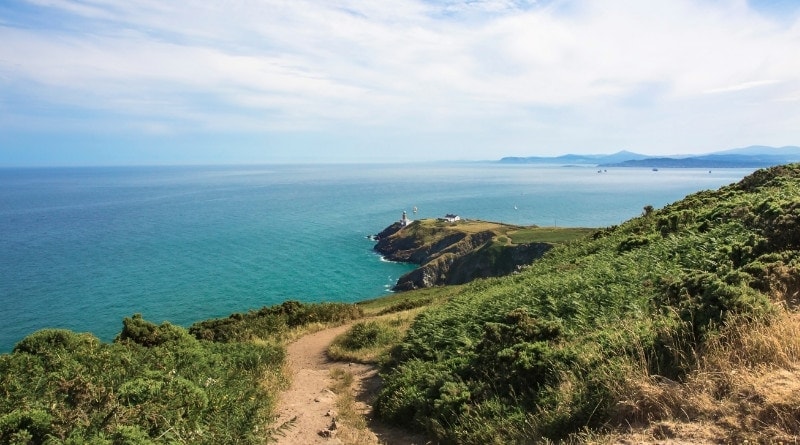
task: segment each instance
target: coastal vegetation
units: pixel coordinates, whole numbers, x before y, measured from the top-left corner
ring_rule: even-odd
[[[277,395],[287,383],[283,370],[285,349],[282,341],[305,329],[312,329],[322,324],[334,324],[359,317],[362,311],[352,304],[306,304],[290,301],[277,306],[198,323],[188,329],[166,323],[157,326],[138,315],[124,319],[121,331],[113,343],[102,343],[93,335],[54,329],[38,331],[19,342],[12,353],[0,355],[0,444],[142,444],[169,443],[214,444],[263,444],[280,431],[280,425],[273,425],[273,410]]]
[[[289,302],[194,324],[187,329],[167,323],[154,324],[137,315],[124,319],[120,333],[112,343],[101,342],[92,335],[54,329],[36,332],[19,342],[12,353],[0,355],[0,444],[159,444],[163,443],[252,444],[268,443],[292,423],[277,424],[274,410],[277,394],[286,386],[285,343],[303,333],[353,321],[353,326],[330,346],[330,355],[346,360],[381,364],[384,385],[374,406],[381,419],[429,434],[434,443],[511,443],[682,440],[688,443],[710,440],[791,442],[800,437],[800,269],[800,164],[763,169],[721,190],[698,192],[659,210],[647,205],[641,216],[620,225],[599,230],[551,231],[511,226],[491,236],[491,245],[543,242],[555,244],[542,257],[507,276],[398,293],[357,304]],[[347,394],[348,376],[335,374],[337,394]]]
[[[384,370],[385,385],[375,407],[382,418],[414,428],[424,428],[441,443],[523,443],[547,440],[580,440],[589,431],[612,433],[642,426],[663,439],[677,434],[671,423],[694,422],[709,424],[731,440],[790,440],[800,434],[798,362],[800,355],[796,340],[800,247],[800,165],[790,165],[759,171],[739,182],[716,191],[702,191],[657,211],[653,209],[619,226],[596,232],[590,239],[562,245],[514,276],[472,282],[450,301],[419,314]]]
[[[433,288],[427,288],[394,294],[390,296],[362,302],[356,304],[368,319],[354,324],[348,331],[334,339],[327,351],[329,357],[336,360],[361,363],[384,364],[391,359],[390,352],[404,336],[415,318],[424,310],[443,304],[461,292],[462,286],[453,285]]]

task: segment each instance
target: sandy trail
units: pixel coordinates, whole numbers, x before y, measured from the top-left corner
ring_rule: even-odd
[[[291,387],[281,394],[277,410],[278,418],[276,425],[280,425],[289,420],[295,418],[291,426],[282,432],[284,436],[277,436],[279,445],[345,444],[334,431],[333,437],[324,437],[319,433],[330,429],[335,410],[336,395],[328,389],[332,383],[330,375],[332,367],[341,367],[353,374],[355,398],[359,401],[367,419],[370,419],[372,401],[380,385],[377,369],[371,365],[330,361],[325,351],[334,338],[348,329],[351,324],[327,329],[301,337],[287,346],[287,361],[291,374]],[[361,443],[393,445],[421,445],[428,442],[423,438],[413,436],[409,433],[383,426],[373,421],[368,421],[368,439],[362,438]]]

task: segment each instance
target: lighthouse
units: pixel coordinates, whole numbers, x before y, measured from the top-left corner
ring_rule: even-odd
[[[407,226],[410,222],[407,217],[407,212],[404,210],[400,221],[401,225],[401,227],[403,227]]]

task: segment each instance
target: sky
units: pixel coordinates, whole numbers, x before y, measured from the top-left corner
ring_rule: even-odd
[[[1,0],[0,11],[0,166],[302,163],[307,162],[397,162],[443,160],[490,160],[508,156],[545,156],[608,153],[625,150],[654,155],[705,153],[751,145],[800,145],[800,0],[423,0]]]

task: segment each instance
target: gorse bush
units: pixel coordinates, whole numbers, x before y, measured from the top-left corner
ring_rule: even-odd
[[[189,334],[183,329],[166,322],[159,326],[142,319],[141,314],[136,314],[131,318],[125,318],[123,321],[123,329],[116,339],[119,342],[132,342],[147,347],[160,346],[166,344],[179,342],[186,339]]]
[[[129,337],[111,344],[105,344],[90,336],[62,331],[41,331],[23,340],[12,354],[0,356],[0,372],[5,393],[0,403],[0,442],[7,443],[29,435],[33,443],[151,443],[179,442],[190,443],[262,443],[265,435],[256,433],[256,426],[264,427],[263,422],[273,403],[273,396],[260,389],[260,380],[270,371],[276,373],[283,360],[283,351],[276,346],[225,345],[200,342],[185,332],[169,336],[169,341],[152,344],[153,334],[164,330],[136,317],[125,321],[126,328],[134,324],[141,329],[135,340]],[[171,333],[181,332],[182,328],[168,326],[166,330]]]
[[[660,210],[650,208],[640,217],[599,232],[589,239],[559,246],[516,276],[473,283],[445,304],[419,315],[394,355],[391,368],[384,369],[385,385],[375,406],[382,418],[417,428],[425,428],[442,443],[523,443],[567,438],[587,427],[610,426],[622,401],[619,386],[635,369],[680,381],[697,367],[697,353],[730,319],[760,321],[776,311],[775,301],[797,305],[800,283],[797,273],[800,242],[800,165],[792,165],[758,171],[737,184],[694,194]]]
[[[123,329],[112,344],[104,343],[91,335],[56,329],[41,330],[20,341],[11,354],[0,355],[0,443],[21,444],[145,444],[168,443],[213,444],[259,444],[269,441],[272,415],[277,389],[283,384],[282,369],[285,351],[275,339],[289,328],[312,322],[346,320],[358,315],[360,310],[351,305],[335,304],[305,305],[294,302],[245,314],[236,314],[223,323],[213,320],[195,325],[190,331],[167,323],[156,325],[137,315],[123,320]]]
[[[222,342],[245,341],[261,337],[282,337],[288,329],[312,323],[339,323],[360,318],[363,314],[363,310],[357,306],[351,304],[337,303],[327,303],[305,304],[295,301],[287,301],[282,304],[244,313],[235,313],[226,318],[207,320],[193,324],[188,332],[200,339]]]
[[[340,339],[339,344],[344,348],[348,350],[355,350],[374,347],[386,344],[392,341],[396,332],[388,329],[383,325],[373,320],[374,321],[361,322],[357,323]]]

